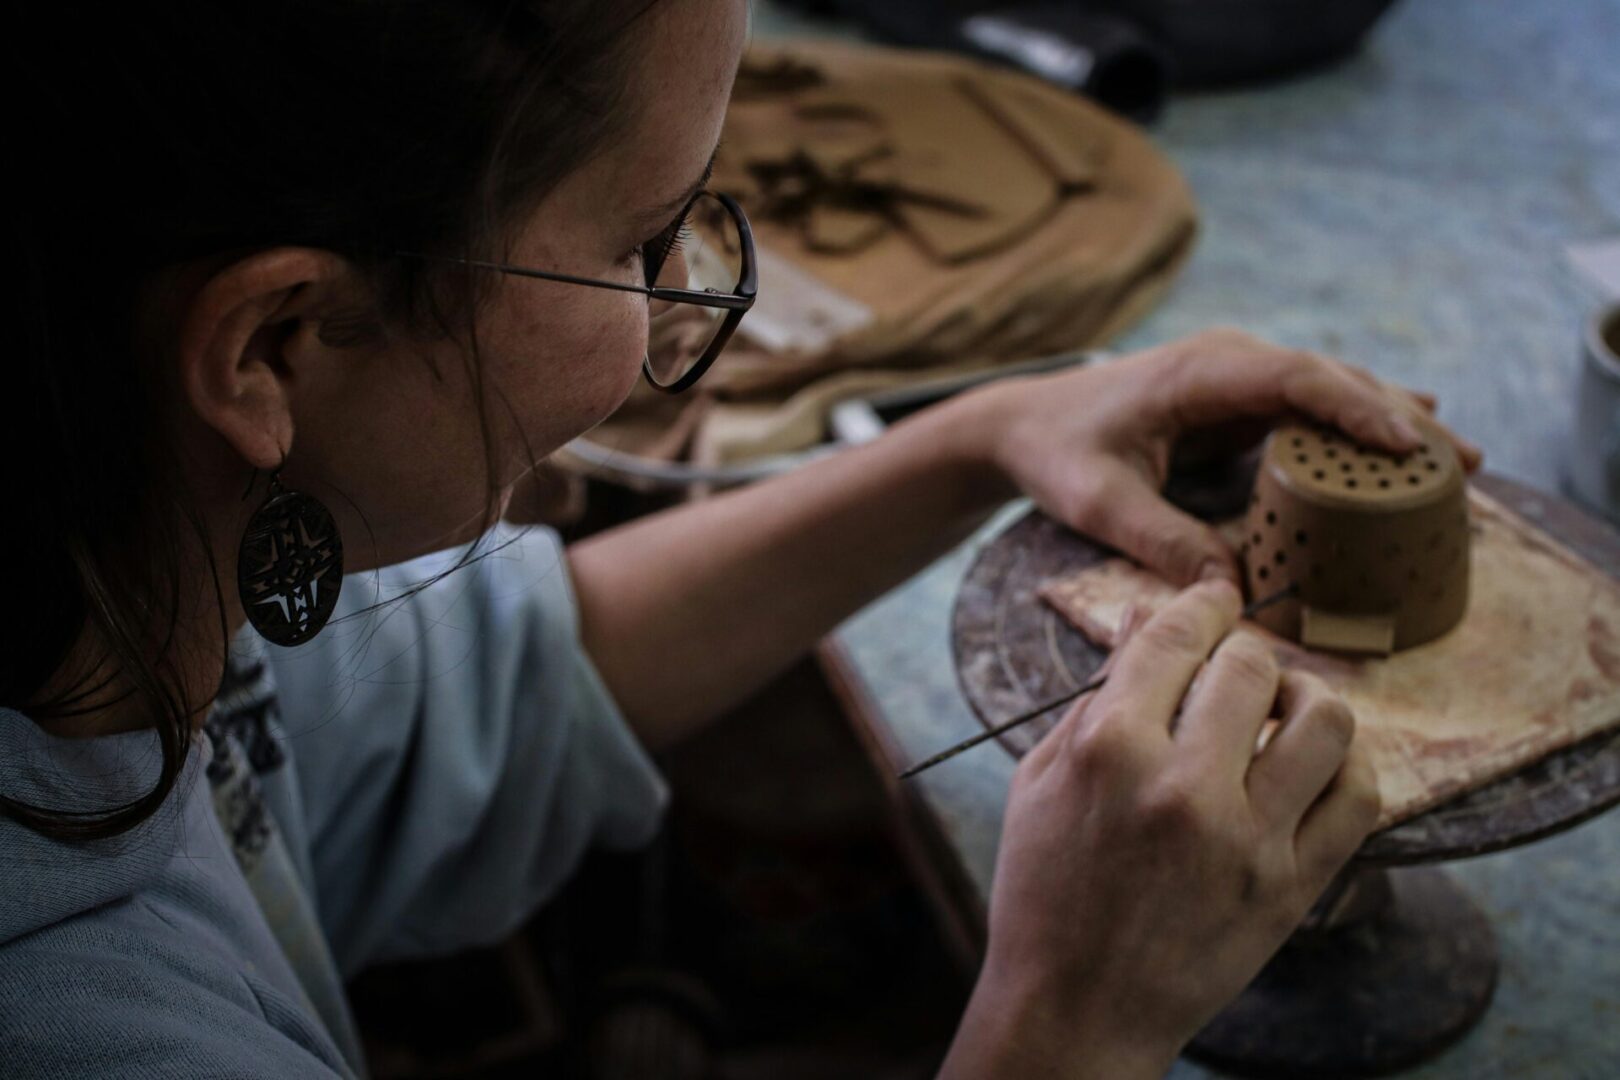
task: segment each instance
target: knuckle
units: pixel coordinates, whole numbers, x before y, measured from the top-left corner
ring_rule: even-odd
[[[1385,389],[1386,385],[1376,374],[1365,366],[1342,360],[1334,360],[1338,365],[1356,380],[1370,387],[1381,390]]]
[[[1196,616],[1185,604],[1167,608],[1154,618],[1141,632],[1146,641],[1157,650],[1174,653],[1202,653],[1204,634]]]
[[[1315,697],[1306,716],[1313,728],[1348,752],[1353,742],[1356,728],[1354,713],[1343,699],[1335,694],[1328,693]]]
[[[1294,898],[1293,902],[1277,902],[1268,906],[1268,916],[1266,920],[1272,937],[1276,939],[1285,939],[1298,929],[1304,918],[1308,905]]]
[[[1297,700],[1307,702],[1317,697],[1330,696],[1333,692],[1325,680],[1319,675],[1297,668],[1290,668],[1284,677],[1290,683]]]
[[[1034,783],[1039,775],[1043,772],[1046,762],[1043,754],[1039,753],[1038,749],[1026,754],[1020,759],[1014,769],[1011,787],[1014,793],[1024,790]]]
[[[1117,503],[1121,495],[1121,479],[1110,470],[1089,471],[1077,477],[1071,490],[1066,510],[1071,525],[1081,531],[1105,537],[1107,528],[1111,523],[1109,509]]]
[[[1383,807],[1382,798],[1376,783],[1365,783],[1357,787],[1352,795],[1352,807],[1358,821],[1363,822],[1365,830],[1370,831],[1382,813]]]
[[[1331,371],[1332,364],[1326,357],[1319,353],[1306,349],[1286,349],[1285,358],[1290,365],[1305,371],[1317,374],[1325,374]]]
[[[1087,773],[1107,773],[1121,770],[1133,761],[1136,752],[1133,739],[1127,726],[1114,708],[1106,706],[1090,710],[1087,724],[1073,733],[1070,742],[1070,757],[1077,766]]]
[[[1197,835],[1203,838],[1214,831],[1197,794],[1186,784],[1172,780],[1165,780],[1154,785],[1143,793],[1141,801],[1141,815],[1144,822],[1155,831]]]
[[[1248,332],[1234,325],[1228,324],[1222,324],[1209,327],[1194,335],[1193,340],[1204,344],[1215,345],[1259,345],[1260,341]]]
[[[1259,686],[1274,686],[1279,679],[1280,669],[1272,650],[1250,633],[1238,633],[1229,636],[1218,651],[1217,658],[1228,669],[1234,678]]]
[[[1267,903],[1274,910],[1278,907],[1276,900],[1287,893],[1294,871],[1291,858],[1287,860],[1279,858],[1277,853],[1257,843],[1250,845],[1239,865],[1239,870],[1248,898]]]
[[[1348,796],[1352,812],[1358,821],[1363,822],[1369,830],[1382,814],[1383,803],[1375,772],[1363,755],[1355,755],[1352,760],[1352,768],[1347,777]]]
[[[1198,551],[1185,535],[1165,529],[1161,522],[1144,520],[1136,524],[1131,546],[1142,561],[1156,568],[1165,569],[1187,569],[1200,560]]]

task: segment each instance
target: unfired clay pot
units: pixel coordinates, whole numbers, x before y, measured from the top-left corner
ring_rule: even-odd
[[[1250,503],[1241,553],[1250,601],[1270,596],[1295,583],[1298,596],[1261,611],[1256,621],[1311,648],[1382,654],[1432,641],[1459,623],[1469,602],[1470,533],[1464,473],[1451,443],[1429,422],[1420,423],[1427,440],[1419,451],[1403,458],[1363,447],[1328,429],[1293,424],[1276,430],[1265,448]]]

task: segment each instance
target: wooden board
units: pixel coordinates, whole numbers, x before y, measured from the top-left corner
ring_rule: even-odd
[[[1103,655],[1034,596],[1041,583],[1057,574],[1113,555],[1034,513],[991,542],[967,576],[957,602],[952,628],[958,671],[967,698],[982,721],[991,724],[1078,687],[1100,663]],[[1499,849],[1565,828],[1620,801],[1620,733],[1609,732],[1553,754],[1513,776],[1488,785],[1370,838],[1362,857],[1387,862],[1427,861]],[[1566,502],[1499,477],[1478,478],[1476,486],[1612,576],[1620,578],[1620,534]],[[1061,709],[1004,735],[1002,744],[1016,756],[1053,725]],[[1221,499],[1194,490],[1207,516],[1220,516]]]

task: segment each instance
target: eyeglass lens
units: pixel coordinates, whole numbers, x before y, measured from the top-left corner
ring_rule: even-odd
[[[738,223],[720,200],[706,191],[689,207],[684,224],[669,239],[661,261],[654,265],[659,253],[649,252],[647,270],[659,286],[707,290],[726,295],[735,293],[741,280],[743,245]],[[669,384],[679,380],[700,360],[723,326],[728,310],[670,301],[650,300],[649,365],[658,383]]]

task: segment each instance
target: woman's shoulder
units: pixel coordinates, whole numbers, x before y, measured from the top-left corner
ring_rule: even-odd
[[[7,1078],[75,1078],[147,1076],[335,1077],[351,1075],[323,1028],[298,1004],[248,966],[232,960],[204,924],[188,922],[137,896],[61,919],[33,933],[0,943],[0,1044]]]
[[[7,1077],[169,1075],[333,1075],[342,1065],[323,1028],[296,1002],[296,984],[276,977],[277,960],[212,813],[212,791],[204,776],[213,754],[206,738],[193,743],[173,790],[152,815],[124,834],[88,842],[67,842],[42,836],[8,817],[0,822],[0,938],[0,1038]],[[73,739],[52,736],[16,710],[0,709],[0,791],[21,801],[65,809],[99,809],[149,788],[162,757],[154,730]]]

